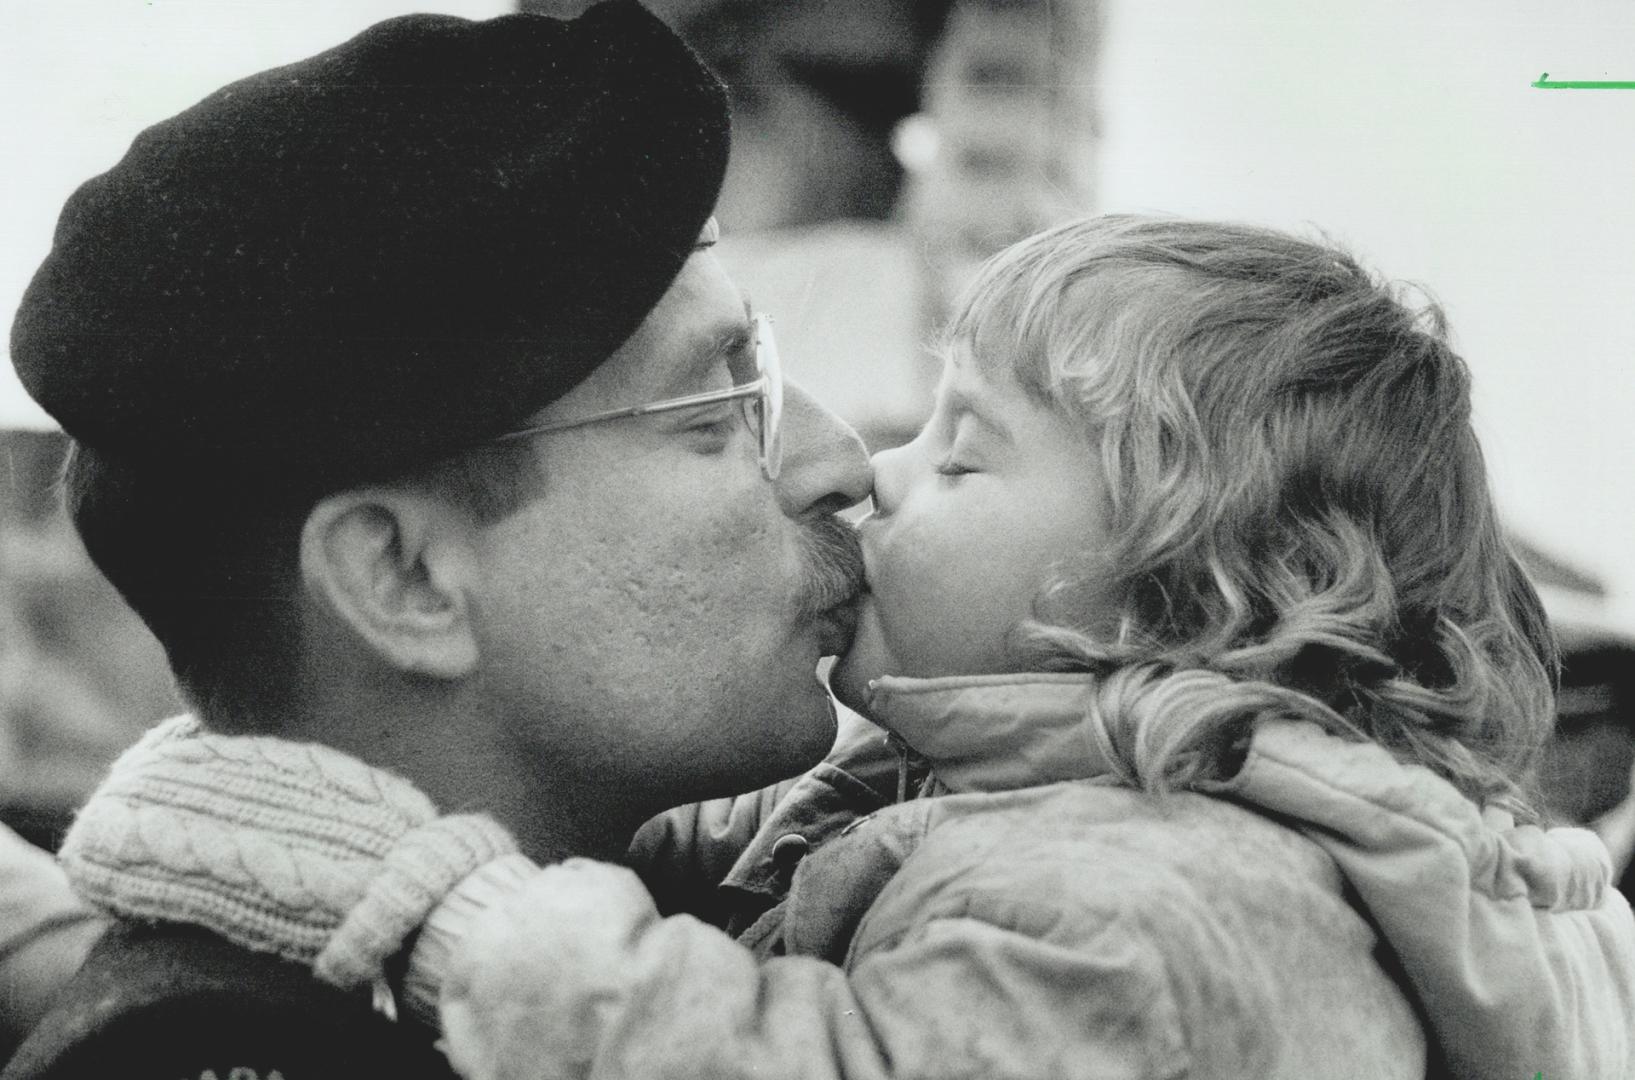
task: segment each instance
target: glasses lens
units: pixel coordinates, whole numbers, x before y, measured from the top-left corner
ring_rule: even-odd
[[[755,400],[756,410],[759,414],[757,428],[759,433],[762,470],[768,480],[776,479],[780,471],[782,454],[781,427],[783,407],[783,381],[781,363],[772,329],[770,317],[759,313],[755,317],[756,339],[756,360],[762,383],[761,393]]]

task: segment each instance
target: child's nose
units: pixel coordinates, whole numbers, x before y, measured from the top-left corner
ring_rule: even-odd
[[[886,516],[895,510],[905,489],[908,478],[907,462],[910,455],[909,448],[912,443],[876,452],[870,459],[874,478],[873,497],[874,511],[877,515]]]

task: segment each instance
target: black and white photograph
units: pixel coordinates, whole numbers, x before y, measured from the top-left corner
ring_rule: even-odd
[[[0,0],[0,466],[0,1080],[567,1080],[1001,1080],[1630,1080],[1635,1070],[1635,5],[1625,0],[1314,3],[1253,0]]]

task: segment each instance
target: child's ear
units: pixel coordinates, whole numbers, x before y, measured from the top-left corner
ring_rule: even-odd
[[[402,672],[453,680],[468,677],[477,667],[478,651],[471,621],[470,591],[475,565],[468,518],[429,495],[389,488],[364,488],[338,493],[320,500],[307,515],[300,540],[300,566],[304,586],[331,614],[384,662]]]

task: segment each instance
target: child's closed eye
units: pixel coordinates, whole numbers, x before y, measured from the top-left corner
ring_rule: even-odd
[[[934,466],[934,472],[941,476],[952,478],[967,475],[976,471],[975,467],[960,461],[951,455],[939,461]]]

